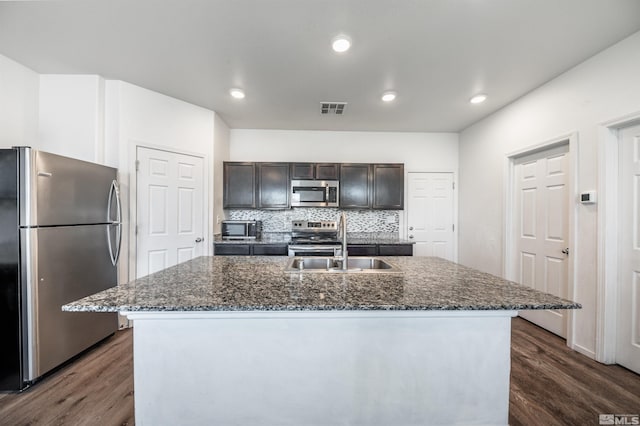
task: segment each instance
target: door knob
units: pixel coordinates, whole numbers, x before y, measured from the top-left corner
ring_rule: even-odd
[[[203,241],[204,239],[201,237],[197,237],[195,240],[196,243],[199,243]]]
[[[413,230],[414,229],[412,225],[411,227],[410,225],[409,230]]]
[[[566,255],[569,255],[569,248],[568,248],[561,250],[562,253]]]
[[[409,238],[412,239],[415,237],[413,235],[409,235]]]

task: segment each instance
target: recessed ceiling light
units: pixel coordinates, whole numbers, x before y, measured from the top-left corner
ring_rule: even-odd
[[[335,37],[332,41],[332,47],[335,52],[342,53],[348,51],[351,46],[351,40],[346,36],[342,35]]]
[[[383,102],[389,102],[394,101],[397,95],[396,92],[390,91],[386,91],[388,92],[384,92],[381,98]]]
[[[468,101],[473,104],[478,104],[483,102],[487,99],[487,95],[485,94],[479,94],[474,96]]]
[[[230,91],[230,95],[234,98],[238,99],[242,99],[245,98],[245,94],[243,90],[241,89],[236,88],[232,88]]]

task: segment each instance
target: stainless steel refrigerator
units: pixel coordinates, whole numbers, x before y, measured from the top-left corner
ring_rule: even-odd
[[[41,376],[113,333],[117,330],[117,315],[113,313],[70,313],[61,311],[61,305],[117,285],[117,265],[121,233],[121,214],[116,169],[22,147],[8,149],[0,149],[0,320],[0,390],[20,390],[29,386]]]

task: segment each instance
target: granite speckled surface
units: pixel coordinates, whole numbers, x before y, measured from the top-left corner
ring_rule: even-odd
[[[129,311],[311,311],[334,310],[511,310],[534,309],[567,309],[580,308],[579,304],[536,291],[491,275],[438,258],[420,257],[380,257],[402,269],[401,273],[373,274],[341,273],[295,273],[285,272],[288,257],[262,257],[217,256],[213,257],[201,257],[63,306],[64,311],[89,311],[106,312]]]
[[[347,233],[348,244],[386,244],[390,245],[411,244],[415,244],[415,241],[399,238],[398,233],[383,233],[359,232],[357,233]],[[289,243],[291,239],[290,233],[282,232],[263,233],[262,239],[250,240],[224,240],[217,234],[214,239],[214,243],[219,244],[266,244]]]

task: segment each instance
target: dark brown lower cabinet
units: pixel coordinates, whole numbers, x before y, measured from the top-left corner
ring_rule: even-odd
[[[376,244],[348,244],[347,249],[348,255],[353,256],[374,256],[378,255],[378,248]]]
[[[214,243],[214,255],[245,255],[268,256],[286,256],[288,253],[288,244],[244,244],[240,243],[236,244],[230,243]]]
[[[257,244],[253,246],[253,255],[262,255],[266,256],[270,255],[275,256],[286,256],[288,253],[288,244]]]
[[[381,256],[413,256],[413,244],[400,244],[390,245],[380,244],[378,247],[378,254]]]
[[[251,255],[251,245],[247,244],[214,244],[214,255]]]

